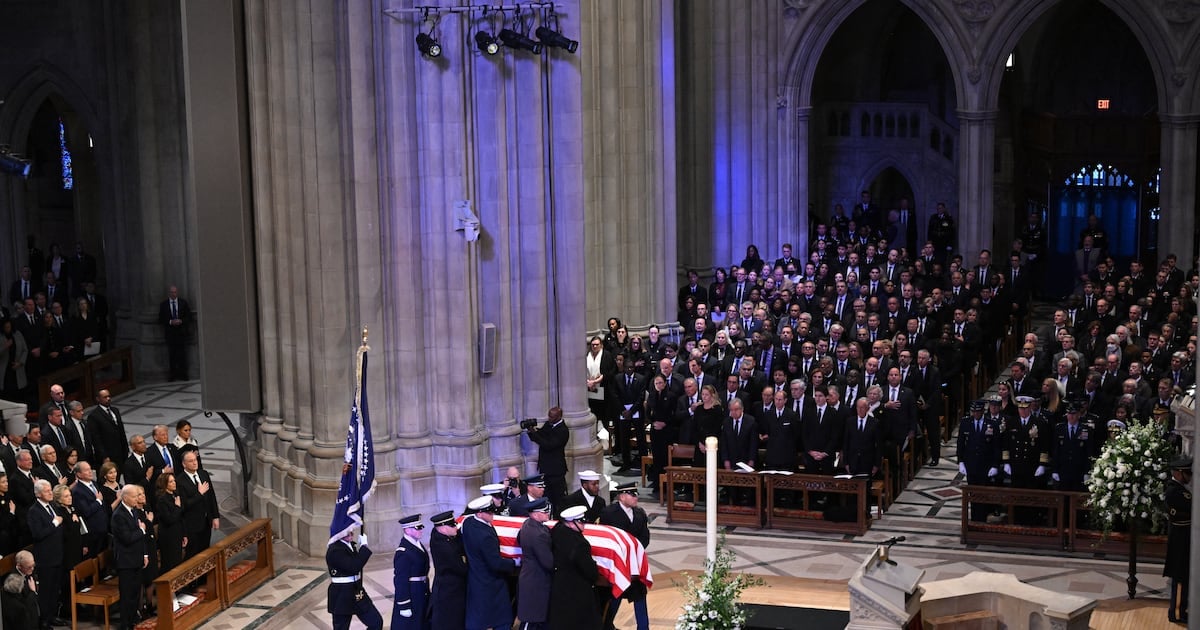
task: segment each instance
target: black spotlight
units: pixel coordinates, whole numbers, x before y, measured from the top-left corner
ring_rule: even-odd
[[[560,33],[545,26],[539,26],[535,32],[538,39],[542,44],[563,49],[571,53],[575,53],[578,47],[579,42],[568,38]]]
[[[32,167],[32,161],[17,154],[13,153],[6,147],[0,147],[0,172],[15,175],[27,179],[30,175]]]
[[[485,31],[478,31],[474,37],[477,46],[480,51],[488,55],[494,55],[499,52],[500,44],[493,35]]]
[[[500,31],[499,38],[504,45],[508,47],[526,50],[536,54],[540,54],[542,50],[542,44],[527,37],[515,31],[506,28]]]
[[[429,34],[423,33],[418,33],[416,37],[416,43],[421,53],[431,58],[436,58],[441,56],[442,52],[442,48],[438,41]]]

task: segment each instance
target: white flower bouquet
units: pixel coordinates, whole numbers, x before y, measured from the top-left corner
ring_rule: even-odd
[[[676,630],[740,630],[746,622],[746,613],[739,601],[742,592],[746,587],[763,584],[762,579],[741,574],[734,574],[731,569],[735,554],[726,547],[723,533],[716,548],[716,558],[710,562],[706,561],[704,575],[699,579],[690,574],[686,574],[687,582],[683,589],[687,601],[675,626]]]
[[[1163,499],[1170,461],[1174,454],[1173,448],[1157,423],[1130,422],[1126,429],[1105,444],[1100,455],[1094,463],[1088,484],[1094,521],[1107,537],[1119,523],[1131,523],[1135,521],[1150,525],[1149,531],[1161,531],[1165,516]]]

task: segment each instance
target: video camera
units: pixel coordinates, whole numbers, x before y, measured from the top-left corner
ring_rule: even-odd
[[[537,418],[527,418],[520,421],[519,424],[521,430],[527,431],[536,430],[538,422]]]

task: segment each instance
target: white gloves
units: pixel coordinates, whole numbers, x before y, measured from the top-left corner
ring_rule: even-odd
[[[988,473],[988,477],[994,477],[998,475],[998,470],[994,467],[990,467]]]
[[[958,466],[959,473],[965,476],[967,475],[967,470],[965,464],[960,462]]]
[[[368,538],[366,534],[361,534],[358,538],[359,545],[362,546],[367,546],[368,544]]]
[[[1045,473],[1045,467],[1041,465],[1039,465],[1035,471],[1034,476],[1037,477],[1043,476]]]
[[[413,613],[411,609],[402,609],[398,611],[399,615],[405,618],[411,618]]]
[[[1060,477],[1058,473],[1052,473],[1051,477],[1054,482],[1060,482]]]
[[[516,557],[512,559],[517,567],[521,566],[521,557]]]
[[[1005,474],[1011,476],[1012,472],[1010,464],[1005,464],[1004,463],[1003,468]]]

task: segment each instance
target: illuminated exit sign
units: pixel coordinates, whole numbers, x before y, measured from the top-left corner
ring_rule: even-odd
[[[1106,110],[1110,109],[1110,99],[1097,99],[1097,110]]]

